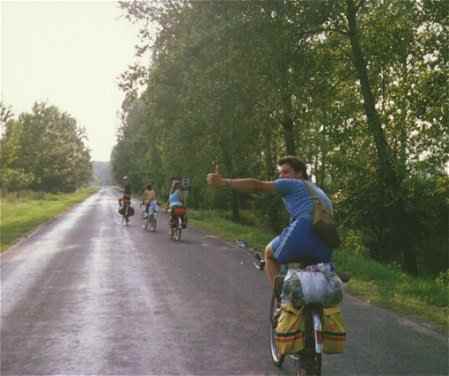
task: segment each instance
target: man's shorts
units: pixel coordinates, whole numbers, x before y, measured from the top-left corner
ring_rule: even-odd
[[[270,244],[273,252],[273,256],[278,263],[283,264],[290,262],[300,262],[304,260],[311,260],[315,263],[326,262],[331,262],[332,251],[317,235],[313,230],[311,218],[307,217],[300,217],[292,222],[289,226],[284,229],[281,234],[274,238]]]

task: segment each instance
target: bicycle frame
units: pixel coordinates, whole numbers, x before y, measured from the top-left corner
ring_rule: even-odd
[[[123,208],[122,221],[123,222],[127,225],[128,225],[129,221],[129,212],[130,202],[127,200],[123,200],[121,203],[121,207]]]
[[[174,216],[174,217],[170,219],[170,235],[171,239],[179,241],[180,239],[181,241],[182,227],[182,218],[179,216]]]
[[[157,226],[158,216],[156,212],[150,212],[145,219],[145,229],[153,232],[155,231]]]

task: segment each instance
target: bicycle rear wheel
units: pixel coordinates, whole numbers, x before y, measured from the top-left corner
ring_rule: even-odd
[[[145,219],[144,228],[147,232],[150,228],[150,222],[148,216]]]
[[[297,364],[297,368],[296,375],[299,376],[321,376],[321,354],[312,353],[305,350],[299,354],[297,361],[296,359]]]
[[[278,295],[274,291],[271,302],[270,313],[270,350],[273,363],[278,367],[282,366],[285,356],[286,355],[280,353],[277,347],[275,335],[275,331],[280,310],[280,301]]]
[[[178,226],[175,230],[175,240],[179,241],[181,240],[182,228]]]
[[[157,221],[155,217],[153,216],[155,215],[151,215],[149,219],[149,227],[150,231],[154,232],[155,230],[156,232],[157,222]]]
[[[321,370],[322,360],[321,353],[315,353],[315,339],[313,327],[313,321],[312,316],[310,311],[307,311],[305,317],[305,346],[304,350],[300,352],[297,362],[297,376],[321,376]]]

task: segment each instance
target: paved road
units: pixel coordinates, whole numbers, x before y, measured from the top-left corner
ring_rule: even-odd
[[[281,370],[272,366],[268,351],[268,306],[270,291],[264,276],[252,266],[253,259],[247,251],[192,229],[186,231],[182,242],[169,241],[165,217],[157,233],[147,233],[141,229],[141,221],[136,215],[128,228],[122,225],[116,211],[116,199],[112,190],[104,189],[69,212],[42,228],[31,237],[1,255],[1,375],[261,375],[292,374],[291,363]],[[347,352],[343,355],[325,356],[323,375],[446,375],[448,368],[448,350],[446,338],[390,313],[346,296],[343,310],[348,326]]]

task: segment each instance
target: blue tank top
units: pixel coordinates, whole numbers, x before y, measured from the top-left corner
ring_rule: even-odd
[[[169,205],[170,207],[177,206],[183,206],[183,202],[180,191],[176,191],[170,194],[169,199]]]

